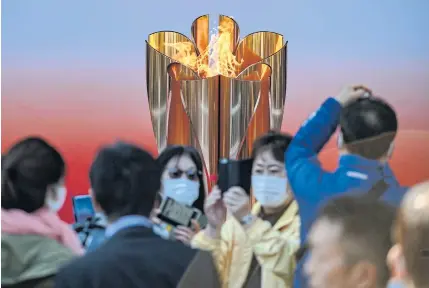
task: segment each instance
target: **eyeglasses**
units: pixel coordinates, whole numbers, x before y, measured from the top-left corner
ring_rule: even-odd
[[[173,179],[177,179],[182,177],[182,175],[185,175],[189,180],[194,181],[198,180],[198,176],[200,173],[194,169],[192,168],[185,171],[179,169],[175,167],[168,169],[168,173],[169,177]]]

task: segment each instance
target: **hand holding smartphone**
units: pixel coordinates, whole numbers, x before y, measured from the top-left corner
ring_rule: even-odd
[[[217,185],[222,192],[222,193],[226,192],[230,188],[236,186],[240,187],[245,190],[247,194],[250,194],[251,180],[251,175],[252,169],[253,159],[236,160],[226,159],[220,159],[218,167],[218,180]]]

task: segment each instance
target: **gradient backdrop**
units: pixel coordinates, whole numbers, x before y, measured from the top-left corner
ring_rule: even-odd
[[[88,192],[87,170],[99,145],[120,138],[142,144],[155,153],[156,148],[150,121],[145,84],[145,41],[149,33],[161,30],[175,30],[189,35],[191,22],[198,16],[208,13],[221,13],[235,17],[240,26],[242,36],[254,31],[269,30],[284,34],[289,41],[288,87],[283,130],[294,133],[299,125],[327,96],[335,94],[342,85],[349,83],[364,83],[394,104],[399,114],[401,132],[398,139],[392,165],[401,183],[410,184],[429,178],[429,20],[429,1],[425,0],[367,0],[355,1],[311,0],[303,1],[281,0],[260,1],[248,0],[191,1],[93,0],[60,1],[56,0],[2,0],[2,151],[19,138],[32,134],[42,134],[55,144],[65,156],[68,165],[67,186],[72,195]],[[332,142],[322,154],[322,158],[327,167],[335,168],[337,156]],[[72,221],[71,202],[69,197],[60,215],[68,221]]]

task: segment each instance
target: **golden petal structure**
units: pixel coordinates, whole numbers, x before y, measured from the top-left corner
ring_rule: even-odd
[[[230,17],[222,15],[211,19],[209,15],[202,15],[194,21],[191,28],[192,40],[177,32],[165,31],[150,34],[147,43],[147,84],[149,104],[154,132],[159,152],[170,144],[192,145],[198,149],[204,161],[205,170],[208,175],[216,175],[218,160],[225,157],[241,159],[250,157],[254,140],[269,130],[279,130],[282,122],[286,90],[286,64],[287,46],[282,35],[271,32],[255,32],[239,41],[239,27],[235,20]],[[210,21],[216,22],[214,30]]]

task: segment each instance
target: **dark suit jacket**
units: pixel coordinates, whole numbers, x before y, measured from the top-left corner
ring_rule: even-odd
[[[74,261],[59,272],[55,280],[55,288],[79,288],[83,287],[90,288],[147,288],[171,288],[176,287],[191,260],[195,256],[195,251],[185,246],[181,243],[164,240],[154,234],[151,229],[140,227],[134,227],[121,230],[115,234],[97,249]]]

